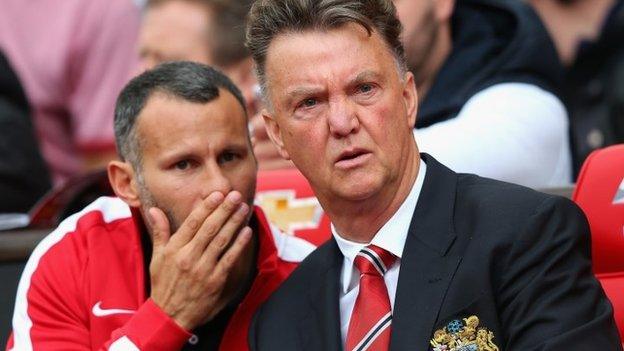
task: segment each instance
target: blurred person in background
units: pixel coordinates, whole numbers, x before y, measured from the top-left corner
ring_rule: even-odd
[[[147,0],[140,28],[139,45],[138,43],[141,69],[150,69],[163,62],[182,60],[197,62],[217,67],[232,79],[244,94],[249,113],[254,114],[257,109],[255,87],[257,83],[253,74],[252,61],[244,45],[244,31],[245,17],[252,1],[206,0]]]
[[[92,1],[74,0],[57,1],[45,0],[38,1],[4,0],[0,13],[0,46],[12,64],[23,86],[32,108],[33,123],[43,156],[49,166],[55,186],[69,178],[87,170],[105,165],[107,161],[115,156],[114,139],[112,125],[115,97],[136,67],[135,47],[139,21],[139,8],[130,0],[96,0]]]
[[[27,212],[42,195],[50,188],[51,184],[48,171],[40,154],[38,143],[35,137],[32,126],[29,105],[21,85],[10,64],[2,52],[0,51],[0,185],[0,213],[17,212]]]
[[[566,110],[555,92],[563,75],[554,46],[536,14],[526,4],[496,0],[394,0],[398,15],[403,25],[403,37],[409,68],[414,74],[421,106],[416,120],[414,133],[423,152],[428,152],[457,172],[467,172],[536,188],[560,186],[571,182],[571,161],[568,136],[568,122]]]
[[[575,176],[577,175],[584,160],[593,150],[614,144],[624,142],[624,1],[618,0],[528,0],[541,17],[556,45],[561,60],[567,69],[565,80],[562,88],[564,101],[570,116],[571,142]]]
[[[207,66],[189,62],[164,63],[134,78],[120,94],[115,112],[115,128],[120,160],[109,162],[108,177],[117,197],[102,197],[62,223],[37,246],[26,265],[18,287],[13,322],[13,332],[6,350],[245,350],[247,346],[247,328],[256,309],[315,246],[270,227],[262,211],[253,205],[257,166],[251,147],[244,100],[239,90],[221,73]]]
[[[250,124],[254,139],[254,150],[258,158],[260,169],[282,168],[291,164],[277,156],[277,150],[269,140],[264,127],[264,122],[259,115],[260,101],[257,81],[253,73],[253,63],[248,51],[244,44],[244,32],[246,16],[251,5],[252,0],[148,0],[141,25],[139,40],[139,53],[142,69],[149,69],[162,62],[178,60],[187,60],[215,66],[227,74],[241,90],[247,103],[247,109],[251,117]]]

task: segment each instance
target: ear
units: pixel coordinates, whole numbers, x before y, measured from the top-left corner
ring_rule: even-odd
[[[418,110],[418,97],[414,77],[412,73],[408,71],[404,77],[404,86],[403,95],[404,103],[406,108],[407,116],[407,121],[410,128],[414,128],[415,126],[417,110]]]
[[[455,0],[435,0],[435,13],[436,17],[439,22],[445,22],[449,21],[453,13],[455,5]]]
[[[263,118],[265,122],[265,127],[268,135],[272,142],[276,146],[281,157],[287,160],[290,160],[290,156],[284,146],[280,127],[275,118],[274,114],[269,113],[267,109],[263,109],[262,114]]]
[[[141,205],[135,173],[132,167],[129,163],[115,160],[110,162],[107,167],[109,181],[117,197],[118,197],[132,207],[140,207]]]

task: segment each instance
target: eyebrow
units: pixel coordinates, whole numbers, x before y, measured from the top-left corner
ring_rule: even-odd
[[[169,164],[175,161],[176,162],[183,159],[188,159],[193,158],[195,154],[192,152],[184,151],[174,152],[176,151],[168,153],[156,158],[156,164],[163,167],[165,166],[169,166]]]
[[[294,101],[301,97],[305,96],[309,96],[316,95],[323,92],[325,88],[300,87],[296,87],[285,94],[287,105],[291,105]]]
[[[248,147],[246,139],[244,139],[239,141],[227,140],[225,144],[220,145],[213,144],[208,146],[211,152],[219,152],[228,151],[241,152],[247,150]],[[190,147],[190,149],[183,147],[178,147],[177,150],[174,146],[173,150],[168,150],[162,154],[162,158],[168,160],[173,159],[184,158],[188,158],[193,156],[197,154],[198,149]],[[202,152],[206,150],[198,150]]]
[[[379,81],[381,80],[385,80],[384,77],[377,72],[372,70],[366,70],[364,71],[359,73],[354,79],[350,80],[348,85],[351,85],[359,83],[366,81],[375,80]]]
[[[296,100],[300,97],[307,96],[312,96],[316,95],[321,94],[325,91],[325,88],[305,87],[296,87],[284,94],[286,98],[287,105],[290,105]],[[377,72],[372,70],[366,70],[359,73],[352,79],[348,80],[347,86],[351,86],[356,85],[360,83],[372,80],[380,81],[381,80],[385,80],[384,77]]]

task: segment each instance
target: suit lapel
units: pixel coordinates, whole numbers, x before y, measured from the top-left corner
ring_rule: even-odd
[[[316,282],[308,295],[310,306],[309,313],[299,321],[299,331],[301,343],[301,349],[308,351],[324,350],[331,351],[338,351],[342,350],[339,307],[339,279],[342,267],[343,257],[333,237],[319,250],[323,250],[324,254],[319,257],[323,268],[319,271],[319,278],[309,277]]]
[[[391,342],[391,350],[425,350],[429,348],[429,342],[445,293],[462,258],[447,254],[455,239],[453,224],[453,215],[456,185],[456,174],[440,164],[430,156],[423,154],[423,158],[428,166],[423,187],[412,220],[402,259],[394,307]]]

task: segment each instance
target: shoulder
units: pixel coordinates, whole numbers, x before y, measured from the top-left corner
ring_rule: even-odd
[[[542,118],[546,118],[546,121],[565,122],[567,115],[566,109],[560,99],[554,94],[535,85],[526,83],[516,83],[511,82],[492,85],[474,94],[466,103],[459,113],[458,118],[468,115],[479,115],[484,114],[488,115],[504,113],[510,116],[536,119],[543,123]]]
[[[517,207],[518,205],[529,204],[531,205],[551,196],[546,194],[524,186],[488,178],[472,174],[462,173],[457,173],[457,202],[460,203],[464,201],[479,201],[490,205],[499,206],[501,201],[512,207]]]
[[[505,233],[509,233],[511,237],[532,236],[529,228],[540,223],[563,221],[579,224],[581,229],[587,222],[585,216],[577,205],[567,198],[543,193],[526,187],[481,177],[469,174],[458,174],[458,183],[455,206],[455,218],[460,227],[477,228],[488,228],[494,235],[501,236]],[[534,231],[535,235],[543,234],[546,228]]]
[[[64,260],[86,259],[86,252],[91,241],[105,239],[109,236],[114,234],[122,223],[132,222],[132,217],[130,209],[121,199],[109,197],[100,197],[81,211],[67,218],[53,231],[40,242],[32,253],[27,266],[37,266],[40,260],[44,257],[54,256]]]
[[[544,202],[555,202],[567,203],[575,207],[572,201],[564,197],[549,194],[524,186],[470,174],[464,173],[457,173],[457,203],[470,202],[473,206],[476,202],[485,206],[498,207],[505,209],[510,209],[525,208],[533,210],[540,204]]]
[[[112,248],[107,245],[113,235],[118,232],[118,226],[131,221],[130,209],[121,200],[113,198],[100,198],[81,211],[67,218],[52,232],[39,243],[32,253],[23,270],[18,286],[16,298],[15,320],[20,321],[26,320],[26,326],[31,323],[28,309],[31,301],[39,301],[36,306],[54,305],[61,299],[80,296],[79,292],[86,288],[84,280],[86,270],[94,252],[98,252],[98,259],[104,262],[112,256],[111,252]],[[127,238],[127,231],[122,233]],[[102,245],[101,240],[108,242]]]

